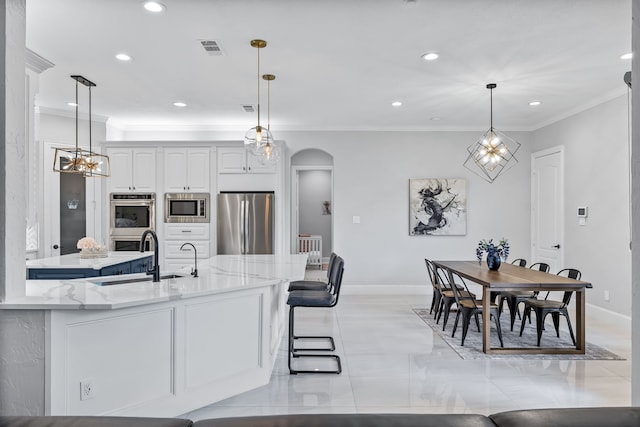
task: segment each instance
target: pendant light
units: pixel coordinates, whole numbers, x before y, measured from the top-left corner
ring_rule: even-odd
[[[502,173],[506,171],[518,163],[515,154],[521,146],[521,144],[493,127],[493,114],[492,91],[498,86],[494,83],[491,83],[485,87],[490,90],[490,129],[486,132],[473,144],[466,148],[469,154],[464,164],[465,167],[491,183]]]
[[[257,68],[258,72],[257,103],[257,116],[258,114],[257,126],[250,129],[246,132],[244,140],[245,145],[255,153],[259,152],[261,145],[268,143],[272,143],[273,139],[271,134],[268,129],[263,128],[260,124],[260,49],[261,49],[267,46],[267,42],[259,39],[255,39],[250,42],[251,46],[257,49]]]
[[[80,75],[73,75],[70,77],[76,81],[75,106],[75,148],[56,148],[53,168],[54,172],[82,174],[85,177],[110,177],[110,165],[108,156],[93,152],[92,141],[91,88],[97,85]],[[78,84],[81,83],[89,88],[89,150],[84,149],[79,147],[78,124],[79,126],[78,107]]]
[[[269,140],[260,145],[256,154],[264,156],[263,162],[268,163],[276,163],[279,157],[280,153],[280,149],[273,137]],[[261,77],[267,81],[268,93],[268,114],[267,129],[272,137],[270,130],[270,85],[271,81],[275,80],[275,75],[271,74],[266,74]]]

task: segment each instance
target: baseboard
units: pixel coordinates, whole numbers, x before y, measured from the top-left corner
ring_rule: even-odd
[[[340,291],[342,295],[432,295],[432,287],[423,284],[419,285],[402,285],[394,284],[386,285],[378,284],[374,285],[348,284],[344,287],[344,283]]]
[[[596,317],[600,318],[604,320],[614,320],[617,322],[623,322],[630,330],[632,322],[631,316],[624,315],[619,313],[602,307],[594,304],[586,303],[586,309],[590,317]]]

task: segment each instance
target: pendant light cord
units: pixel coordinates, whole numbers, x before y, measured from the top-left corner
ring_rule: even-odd
[[[493,88],[490,88],[490,129],[493,130],[493,111],[492,96]]]
[[[89,86],[89,153],[90,151],[89,156],[93,156],[92,149],[92,109],[91,90],[91,86]]]
[[[77,158],[78,154],[79,145],[78,136],[79,127],[78,112],[79,105],[78,104],[78,82],[76,79],[75,102],[75,128],[76,126],[75,133],[75,158]]]
[[[258,103],[257,102],[258,123],[258,128],[260,128],[260,51],[261,47],[258,47],[257,50],[258,51],[257,58],[257,90],[258,95],[257,99]]]

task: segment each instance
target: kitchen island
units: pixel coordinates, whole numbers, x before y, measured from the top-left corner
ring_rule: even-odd
[[[26,296],[8,299],[0,305],[0,318],[4,325],[15,324],[23,333],[11,335],[20,360],[31,360],[36,366],[23,366],[19,360],[7,380],[18,385],[13,396],[0,395],[0,406],[31,406],[27,412],[41,412],[47,415],[95,415],[176,416],[268,383],[285,325],[285,303],[286,283],[304,278],[306,255],[227,255],[199,262],[199,278],[192,277],[188,268],[179,272],[183,276],[154,283],[147,281],[108,285],[109,280],[146,279],[146,274],[67,280],[27,281]],[[7,336],[1,335],[0,344],[7,344]]]
[[[135,251],[118,251],[114,252],[108,252],[106,257],[82,259],[79,253],[30,260],[26,261],[27,279],[34,280],[48,280],[69,279],[145,272],[152,264],[152,253]]]

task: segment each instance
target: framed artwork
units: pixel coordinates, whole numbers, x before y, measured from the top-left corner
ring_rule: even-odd
[[[450,179],[429,178],[425,179],[409,179],[409,210],[410,214],[409,229],[409,235],[466,235],[466,179]]]

